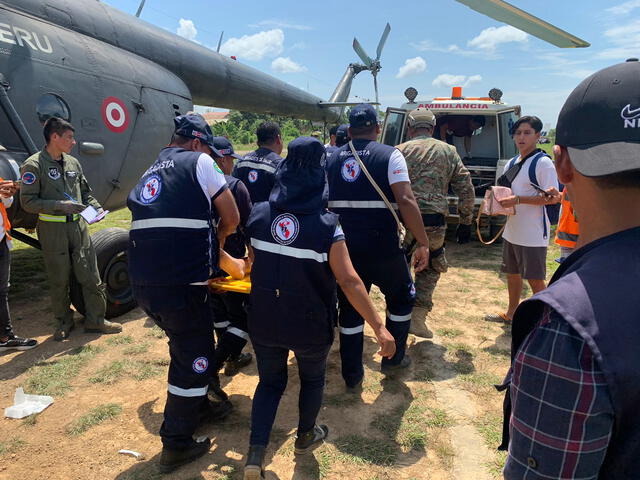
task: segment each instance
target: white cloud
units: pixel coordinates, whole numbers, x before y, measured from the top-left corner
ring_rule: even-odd
[[[419,57],[412,58],[405,60],[405,64],[399,68],[396,78],[405,78],[405,77],[423,72],[426,70],[426,61],[422,57],[418,56]]]
[[[575,59],[572,54],[568,54],[564,52],[552,51],[554,52],[544,52],[535,56],[537,62],[532,62],[532,66],[523,67],[519,70],[526,71],[543,71],[547,74],[566,77],[581,80],[595,72],[595,70],[588,68],[590,61],[586,60]]]
[[[607,9],[605,9],[609,12],[615,15],[625,15],[637,8],[640,8],[640,0],[631,0]]]
[[[474,83],[482,82],[482,77],[479,75],[473,75],[469,76],[461,75],[444,74],[440,74],[433,80],[432,85],[436,87],[442,88],[446,87],[461,86],[466,87]]]
[[[499,27],[490,27],[481,31],[479,35],[470,40],[467,44],[470,47],[493,52],[499,44],[506,43],[516,42],[520,43],[528,41],[528,36],[526,33],[511,26],[503,26]]]
[[[640,45],[640,20],[636,19],[626,24],[616,26],[605,31],[604,35],[612,46],[598,53],[597,58],[609,60],[617,60],[622,61],[630,57],[637,57],[640,50],[637,45]]]
[[[195,41],[197,34],[197,30],[195,26],[193,21],[188,19],[180,18],[179,22],[179,26],[177,29],[177,34],[180,36],[192,41]]]
[[[299,64],[292,60],[288,57],[278,57],[271,62],[271,67],[274,71],[282,73],[298,73],[302,72],[307,71],[307,68]]]
[[[305,31],[314,29],[310,26],[301,24],[295,24],[282,21],[278,20],[264,20],[254,24],[249,25],[250,27],[255,28],[264,28],[262,27],[274,28],[289,29]]]
[[[274,30],[263,31],[253,35],[246,35],[239,38],[230,38],[221,46],[220,53],[224,55],[234,55],[240,58],[255,61],[261,60],[266,57],[275,57],[281,54],[283,50],[284,40],[284,32],[280,29],[272,29]]]
[[[419,51],[431,51],[443,53],[451,53],[461,55],[476,55],[477,52],[470,50],[463,49],[455,44],[451,44],[447,46],[442,46],[434,44],[431,40],[423,40],[419,42],[413,42],[409,45]]]

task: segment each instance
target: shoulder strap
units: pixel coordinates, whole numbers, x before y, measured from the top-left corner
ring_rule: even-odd
[[[354,157],[357,161],[361,169],[373,187],[379,195],[391,213],[397,225],[398,233],[401,238],[404,234],[404,228],[402,225],[396,212],[384,193],[375,181],[362,161],[354,147],[353,142],[349,141],[349,146],[352,153]]]
[[[536,169],[539,159],[546,155],[545,152],[538,152],[537,154],[533,156],[528,172],[530,182],[535,183],[533,184],[539,185],[536,174]]]
[[[541,151],[532,157],[528,172],[530,182],[536,184],[534,185],[539,185],[536,174],[536,169],[538,161],[543,157],[547,156],[545,152]],[[545,239],[548,237],[546,222],[546,218],[548,217],[547,211],[547,207],[543,205],[543,215],[542,219],[543,227],[543,235]]]
[[[507,169],[508,171],[511,167],[512,168],[516,161],[519,157],[519,155],[517,155],[510,160],[507,165]]]

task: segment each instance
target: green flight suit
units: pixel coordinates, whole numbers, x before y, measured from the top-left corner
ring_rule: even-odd
[[[65,153],[61,162],[55,160],[44,150],[26,159],[21,169],[23,183],[20,190],[20,198],[23,209],[28,212],[38,214],[37,232],[41,245],[49,281],[52,311],[60,329],[73,324],[73,313],[70,307],[69,289],[71,269],[82,288],[85,307],[85,328],[103,325],[106,307],[106,298],[98,269],[96,256],[88,230],[87,223],[78,215],[65,215],[59,208],[59,202],[71,200],[100,209],[100,205],[91,194],[91,190],[85,178],[79,160]]]

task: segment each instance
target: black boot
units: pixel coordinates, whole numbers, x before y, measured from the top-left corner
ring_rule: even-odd
[[[255,445],[251,445],[248,452],[246,464],[245,464],[243,480],[264,480],[264,474],[263,465],[266,447],[267,446]]]
[[[204,439],[194,440],[192,444],[185,449],[175,450],[163,447],[159,463],[159,469],[161,473],[168,473],[183,465],[189,463],[205,454],[210,449],[211,443],[210,439],[206,437]]]
[[[237,374],[242,368],[248,365],[252,362],[253,357],[250,352],[244,352],[235,357],[228,359],[225,363],[224,376],[233,376]]]
[[[212,377],[209,383],[209,394],[216,396],[219,400],[224,401],[228,401],[228,396],[223,390],[221,386],[218,373],[215,373]]]
[[[328,427],[325,425],[315,425],[311,431],[302,434],[298,433],[294,446],[296,454],[306,454],[314,449],[324,441],[328,434]]]

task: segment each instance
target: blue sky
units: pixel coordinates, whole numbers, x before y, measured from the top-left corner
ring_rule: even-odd
[[[306,2],[290,0],[271,2],[248,0],[233,2],[214,0],[147,0],[141,19],[216,49],[220,32],[224,30],[222,53],[237,56],[240,61],[325,99],[329,97],[348,64],[359,60],[350,46],[355,35],[370,56],[374,56],[378,40],[387,21],[391,24],[391,31],[381,59],[382,69],[378,76],[382,106],[397,106],[404,101],[403,91],[409,86],[417,88],[421,98],[450,95],[450,85],[465,85],[465,96],[484,96],[492,86],[503,90],[505,103],[522,105],[524,114],[538,114],[546,125],[555,125],[558,113],[566,96],[582,79],[601,68],[640,54],[640,0],[510,0],[513,4],[591,43],[591,47],[584,49],[560,49],[482,15],[453,0],[341,1]],[[370,73],[363,72],[355,79],[350,100],[374,99],[373,84]],[[115,7],[133,15],[137,9],[139,0],[102,0]]]

